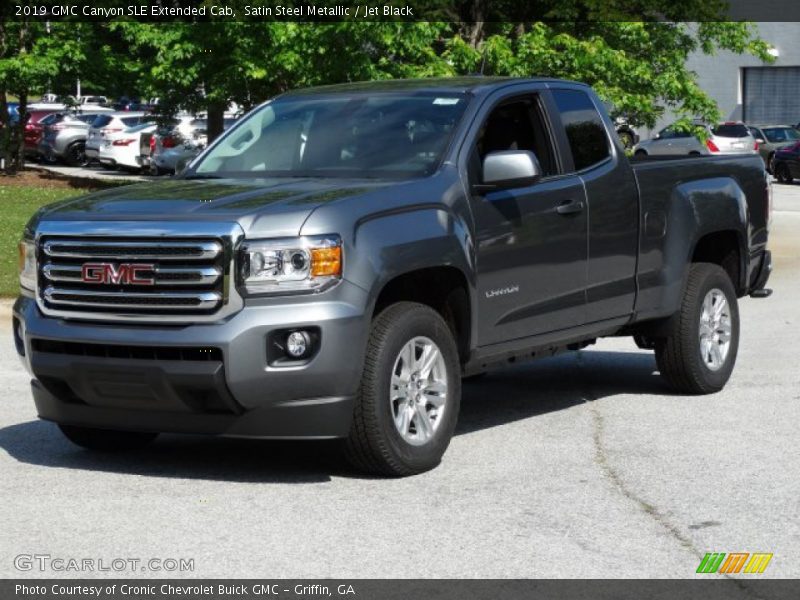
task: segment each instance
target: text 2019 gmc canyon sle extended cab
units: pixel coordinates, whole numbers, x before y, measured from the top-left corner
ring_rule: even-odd
[[[21,295],[14,308],[15,345],[33,376],[32,389],[39,416],[56,422],[72,441],[92,449],[135,447],[166,431],[285,438],[341,438],[353,464],[374,472],[403,476],[438,464],[457,425],[462,376],[480,373],[497,364],[581,347],[601,336],[633,335],[641,346],[655,349],[660,373],[680,392],[709,393],[723,388],[734,366],[739,338],[738,297],[768,294],[770,194],[762,160],[756,155],[629,162],[597,97],[586,85],[556,80],[467,78],[340,85],[287,93],[257,108],[208,148],[176,179],[108,190],[46,207],[30,221],[21,244]]]

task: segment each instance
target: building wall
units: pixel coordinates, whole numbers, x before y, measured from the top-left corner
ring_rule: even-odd
[[[725,120],[742,120],[742,84],[743,68],[748,67],[774,66],[779,67],[789,66],[800,67],[800,22],[763,22],[757,24],[760,37],[777,49],[778,56],[774,63],[769,64],[749,55],[740,55],[727,51],[720,52],[712,56],[701,53],[695,53],[690,56],[687,62],[688,69],[697,73],[699,85],[717,102]],[[667,125],[675,119],[675,115],[670,113],[659,120],[655,129],[650,132],[645,131],[643,137],[648,137]]]

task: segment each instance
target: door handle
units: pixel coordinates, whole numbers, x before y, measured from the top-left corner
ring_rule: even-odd
[[[561,204],[556,208],[556,212],[562,215],[576,214],[583,211],[585,206],[583,201],[570,200]]]

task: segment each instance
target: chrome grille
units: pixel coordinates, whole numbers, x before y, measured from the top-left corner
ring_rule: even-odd
[[[39,241],[39,298],[45,309],[86,314],[87,318],[102,313],[110,313],[116,316],[197,315],[214,315],[225,303],[227,290],[226,279],[231,253],[226,251],[224,240],[206,239],[181,239],[173,241],[161,239],[102,237],[89,239],[69,237],[42,237]],[[83,276],[86,264],[104,272],[100,281],[90,281]],[[120,272],[136,267],[138,278],[131,279],[119,278]],[[108,277],[102,269],[110,269]]]

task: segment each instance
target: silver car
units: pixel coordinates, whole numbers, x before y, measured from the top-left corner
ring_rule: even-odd
[[[66,112],[59,113],[45,125],[41,139],[38,145],[38,153],[46,163],[54,163],[62,160],[71,166],[86,166],[88,162],[85,151],[85,147],[90,124],[98,117],[97,113],[80,113]]]
[[[694,123],[706,128],[708,135],[705,143],[701,142],[694,134],[678,130],[672,125],[661,130],[655,137],[641,142],[634,147],[634,156],[688,155],[744,154],[757,152],[757,146],[756,141],[747,126],[740,122],[725,122],[714,126],[703,125],[699,123]]]

